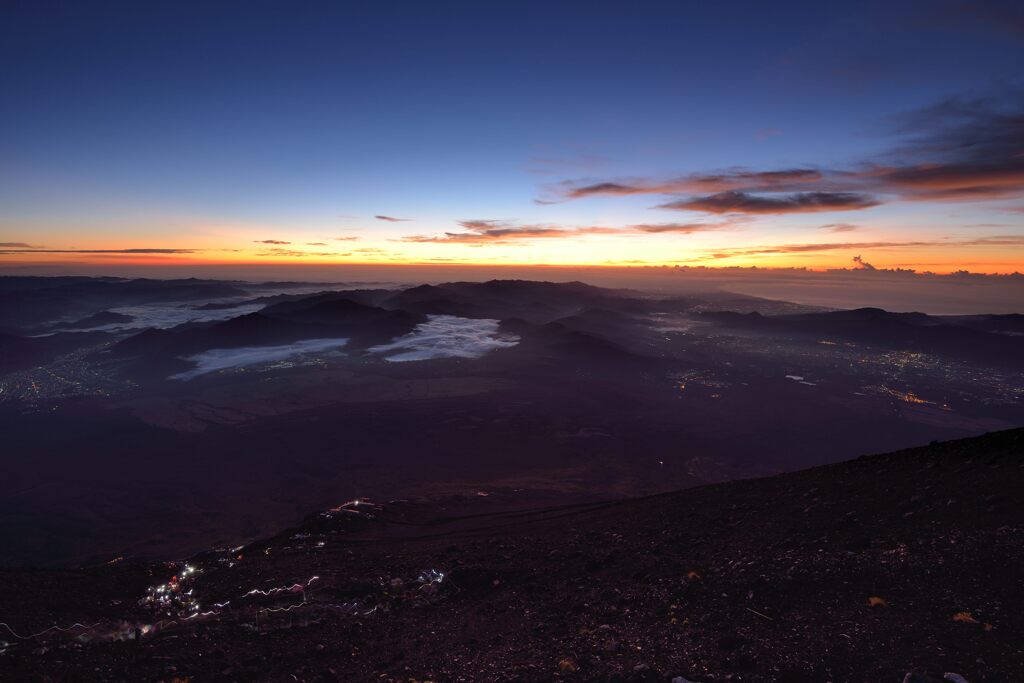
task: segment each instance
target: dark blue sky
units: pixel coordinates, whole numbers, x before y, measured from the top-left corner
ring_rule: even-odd
[[[785,212],[694,210],[692,192],[634,193],[566,199],[559,188],[630,179],[652,182],[743,167],[755,171],[803,168],[842,170],[892,159],[910,134],[900,117],[943,101],[1014,103],[1024,63],[1024,15],[1010,3],[521,2],[177,3],[8,2],[0,12],[0,240],[57,248],[150,246],[246,249],[256,237],[303,244],[349,234],[396,258],[456,258],[564,261],[579,250],[596,254],[620,243],[640,261],[670,248],[683,259],[717,248],[822,240],[821,224],[856,224],[860,242],[972,239],[964,224],[1005,224],[997,234],[1019,234],[1019,215],[1005,209],[1015,195],[985,196],[986,202],[884,201],[849,216],[842,210]],[[724,220],[731,226],[712,234],[606,235],[597,231],[564,239],[494,240],[494,246],[401,241],[481,229],[458,221],[501,221],[502,228],[580,229]],[[686,211],[663,209],[668,200],[688,202]],[[402,223],[375,219],[377,214],[413,219]],[[832,183],[812,190],[850,191]]]

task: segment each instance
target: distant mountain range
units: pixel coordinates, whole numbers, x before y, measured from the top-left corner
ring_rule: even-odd
[[[109,308],[161,302],[190,302],[245,295],[246,291],[235,283],[213,280],[167,280],[73,277],[6,277],[0,277],[0,326],[11,328],[29,328],[62,319],[90,316]]]
[[[578,358],[608,352],[643,355],[641,342],[655,313],[685,315],[727,331],[793,339],[849,341],[886,349],[916,351],[1017,367],[1024,365],[1024,315],[931,316],[920,313],[893,313],[872,307],[847,311],[766,314],[756,309],[772,310],[756,299],[722,295],[745,310],[713,310],[718,298],[654,297],[636,292],[603,289],[577,282],[555,283],[521,281],[492,281],[480,283],[464,282],[418,286],[403,290],[358,290],[272,297],[258,313],[245,315],[223,322],[185,325],[171,330],[146,332],[117,344],[116,351],[123,354],[187,354],[207,349],[279,343],[330,336],[349,337],[356,348],[380,344],[409,332],[431,314],[501,320],[503,328],[534,339],[537,345],[570,344],[587,348]]]
[[[875,308],[862,308],[853,310],[791,315],[766,316],[756,312],[744,314],[732,312],[704,312],[701,317],[724,328],[744,331],[764,336],[800,337],[824,340],[851,341],[889,349],[939,354],[978,361],[1003,364],[1019,367],[1024,366],[1024,315],[931,316],[921,313],[894,313]]]
[[[514,489],[532,500],[549,495],[567,501],[633,497],[706,483],[775,473],[855,456],[1024,425],[1024,342],[1019,315],[934,316],[869,309],[833,311],[717,291],[672,295],[595,287],[587,284],[497,280],[402,287],[68,278],[0,278],[11,318],[0,318],[0,426],[7,452],[0,557],[8,563],[57,565],[131,551],[148,557],[190,553],[215,542],[261,537],[342,496],[410,497],[489,488]],[[29,301],[51,301],[53,317],[19,314],[15,293]]]

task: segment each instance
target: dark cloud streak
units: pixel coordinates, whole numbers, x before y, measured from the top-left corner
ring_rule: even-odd
[[[933,248],[959,248],[977,246],[994,246],[1017,247],[1024,246],[1024,236],[1012,235],[996,235],[965,240],[878,241],[866,242],[808,243],[799,243],[779,245],[747,247],[732,249],[722,249],[710,254],[708,258],[722,259],[740,256],[810,253],[847,250],[856,251],[878,249]]]
[[[756,195],[739,191],[729,191],[706,196],[690,198],[661,204],[656,208],[697,211],[719,214],[735,213],[748,214],[784,214],[835,211],[861,210],[879,205],[879,201],[870,195],[848,192],[806,192],[782,195]]]
[[[593,196],[621,196],[651,194],[714,193],[734,190],[757,191],[791,191],[807,184],[822,180],[821,172],[814,169],[802,168],[760,172],[738,169],[722,173],[695,174],[663,182],[642,180],[603,182],[580,186],[565,183],[555,189],[556,193],[570,199],[575,199]]]
[[[874,207],[886,201],[993,201],[1024,196],[1024,91],[1013,90],[988,98],[952,98],[893,119],[892,131],[903,140],[888,153],[847,168],[823,169],[795,168],[763,171],[735,170],[718,173],[693,174],[665,181],[645,179],[575,182],[564,182],[547,189],[557,199],[563,201],[597,196],[666,195],[675,197],[657,207],[711,213],[801,213],[811,211],[847,211]]]
[[[56,254],[60,253],[73,254],[194,254],[203,250],[193,249],[163,248],[140,248],[138,249],[30,249],[6,250],[0,251],[0,253],[5,255],[30,253],[35,254]]]
[[[570,238],[588,235],[617,235],[651,233],[664,234],[668,233],[683,234],[690,234],[722,229],[731,225],[731,223],[675,223],[639,224],[620,227],[587,226],[577,227],[566,227],[554,225],[524,225],[503,221],[478,219],[458,222],[467,232],[447,232],[439,236],[413,236],[405,237],[400,241],[418,243],[463,243],[470,244],[509,243],[517,241],[553,238]]]

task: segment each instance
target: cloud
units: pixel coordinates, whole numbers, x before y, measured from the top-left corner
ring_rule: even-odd
[[[289,245],[292,243],[288,241],[277,240],[271,239],[264,240],[254,240],[254,243],[266,244],[275,245]]]
[[[662,233],[689,234],[718,230],[730,227],[733,223],[659,223],[657,224],[639,224],[628,226],[623,232]]]
[[[252,304],[241,303],[248,297],[234,297],[240,304],[232,308],[216,309],[202,309],[204,303],[225,303],[224,297],[195,300],[184,306],[179,301],[161,302],[115,307],[109,310],[131,316],[130,322],[99,326],[91,329],[109,330],[116,329],[131,329],[138,330],[152,327],[164,329],[191,322],[207,322],[230,319],[237,316],[255,312],[264,307],[264,303]],[[275,293],[291,293],[291,289],[272,290]]]
[[[1024,246],[1024,235],[1004,235],[1002,236],[990,236],[961,242],[960,244],[968,246]]]
[[[23,254],[27,253],[40,254],[60,253],[81,254],[188,254],[197,253],[203,250],[191,249],[165,248],[141,248],[137,249],[33,249],[1,250],[0,254]]]
[[[569,190],[565,193],[568,198],[579,198],[591,196],[619,196],[637,194],[644,194],[661,193],[662,190],[640,184],[626,184],[611,182],[603,182],[590,185],[587,185]]]
[[[376,215],[373,217],[379,220],[389,222],[406,222],[414,219],[403,218],[399,218],[385,215]]]
[[[618,232],[614,229],[593,227],[585,228],[566,228],[548,225],[524,225],[495,220],[477,220],[462,220],[458,223],[467,232],[447,232],[440,236],[411,236],[403,238],[402,241],[421,243],[446,242],[475,243],[498,243],[529,239],[560,238],[590,234],[605,234]]]
[[[347,344],[348,339],[338,338],[336,339],[317,339],[303,340],[284,345],[270,346],[244,347],[225,349],[213,349],[191,356],[186,359],[196,364],[194,369],[170,376],[169,379],[188,380],[203,374],[233,368],[259,365],[304,355],[331,352],[336,352]]]
[[[1024,235],[995,235],[965,240],[939,239],[933,240],[905,241],[844,242],[832,243],[799,243],[748,247],[732,249],[721,249],[709,254],[708,259],[723,259],[739,256],[811,253],[846,250],[855,251],[878,249],[933,248],[950,248],[961,249],[965,247],[984,246],[1024,247]]]
[[[852,232],[861,229],[857,225],[846,223],[833,223],[820,226],[820,229],[827,230],[834,233]]]
[[[335,252],[313,252],[291,249],[287,249],[275,247],[255,254],[258,256],[284,257],[329,257],[339,255]]]
[[[306,246],[328,246],[326,243],[322,242],[313,242],[309,243],[306,243]]]
[[[928,241],[906,242],[890,242],[881,241],[877,242],[815,243],[799,243],[770,246],[760,246],[723,250],[716,253],[716,258],[728,258],[734,256],[822,252],[840,250],[855,250],[900,247],[912,247],[927,246],[934,243]]]
[[[856,263],[859,269],[875,271],[876,267],[866,261],[859,255],[853,257],[853,262]]]
[[[22,242],[0,242],[0,248],[13,249],[41,249],[43,248],[37,245],[33,245]]]
[[[1024,195],[1024,92],[1014,91],[999,96],[969,99],[953,97],[895,118],[895,130],[906,138],[905,142],[888,154],[886,159],[867,164],[851,176],[855,180],[885,188],[906,200],[943,201],[978,200],[1009,198]]]
[[[575,199],[593,196],[620,196],[653,194],[714,193],[734,190],[757,191],[791,191],[807,184],[820,181],[823,176],[819,170],[806,168],[780,170],[759,172],[739,169],[718,173],[693,174],[662,182],[639,179],[576,185],[567,182],[552,188],[555,194],[570,199]]]
[[[966,25],[972,25],[984,30],[1007,35],[1019,39],[1024,37],[1024,11],[1011,0],[974,0],[970,2],[962,1],[936,3],[927,17],[932,23],[962,31]]]
[[[889,130],[899,141],[886,153],[843,167],[828,169],[796,168],[754,171],[741,168],[722,172],[692,174],[668,180],[642,179],[567,181],[546,188],[546,192],[557,201],[603,196],[666,195],[672,199],[656,207],[714,213],[781,213],[859,210],[888,201],[987,201],[1024,197],[1024,91],[1012,90],[995,96],[979,98],[951,98],[891,119]]]
[[[782,214],[815,212],[860,210],[879,205],[881,202],[869,195],[849,192],[807,192],[779,195],[756,195],[738,191],[728,191],[711,195],[679,200],[660,205],[656,208],[697,211],[720,214],[732,213],[753,214]]]
[[[491,351],[517,345],[519,338],[511,335],[499,336],[499,321],[492,319],[471,319],[445,315],[433,315],[427,322],[419,324],[411,333],[398,338],[387,344],[371,347],[368,352],[386,353],[385,360],[393,362],[417,361],[439,358],[479,358]]]
[[[570,238],[588,235],[612,235],[650,233],[666,233],[687,234],[722,229],[732,223],[675,223],[639,224],[622,227],[587,226],[577,227],[570,227],[542,224],[518,224],[506,221],[477,219],[460,221],[459,225],[467,232],[447,232],[439,236],[407,236],[400,241],[420,243],[435,243],[439,242],[476,244],[497,243],[507,243],[524,240]]]
[[[355,241],[359,239],[359,237],[355,236],[343,236],[341,237],[337,237],[333,238],[333,240],[338,241]]]

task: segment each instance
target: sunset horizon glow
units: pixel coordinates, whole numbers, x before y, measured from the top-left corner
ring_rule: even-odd
[[[1010,274],[1024,270],[1024,43],[996,7],[941,2],[810,9],[799,3],[749,7],[739,23],[728,10],[655,4],[624,16],[612,3],[596,3],[583,13],[531,3],[519,8],[453,6],[450,21],[443,9],[404,3],[399,17],[369,5],[315,5],[296,12],[274,4],[245,8],[184,3],[176,7],[16,5],[2,30],[0,83],[14,95],[0,117],[0,273],[75,272],[96,267],[401,265],[767,268],[902,270],[936,273]],[[532,49],[511,54],[490,49],[500,39],[520,41]]]

